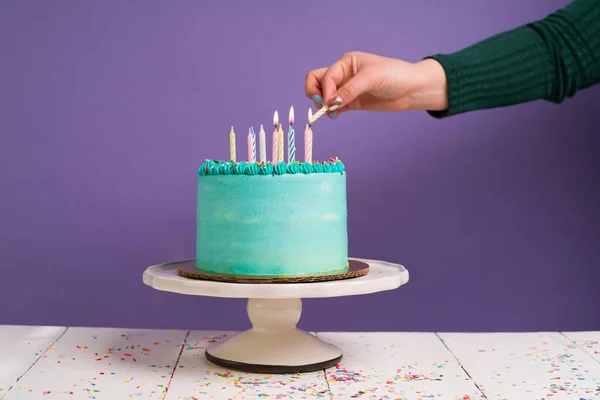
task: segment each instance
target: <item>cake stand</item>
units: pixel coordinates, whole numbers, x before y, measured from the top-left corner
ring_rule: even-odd
[[[247,312],[252,328],[223,341],[214,344],[206,350],[205,356],[208,361],[226,368],[249,372],[266,373],[288,373],[309,372],[332,367],[342,359],[343,354],[341,349],[323,341],[311,334],[296,328],[302,312],[302,298],[325,298],[366,294],[395,289],[408,282],[410,274],[403,266],[381,261],[361,259],[353,259],[369,264],[370,272],[365,276],[342,280],[306,283],[229,283],[180,277],[177,271],[178,265],[191,260],[171,262],[148,267],[143,274],[143,283],[157,290],[189,295],[248,299]]]

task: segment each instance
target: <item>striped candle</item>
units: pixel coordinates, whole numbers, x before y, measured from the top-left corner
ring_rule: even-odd
[[[312,111],[309,106],[308,115],[308,119],[309,123],[307,125],[304,133],[305,147],[305,162],[312,162],[312,149],[313,145],[312,130]]]
[[[252,130],[250,127],[248,134],[248,139],[247,137],[248,145],[248,162],[251,163],[255,162],[255,142],[253,139]]]
[[[310,123],[311,124],[314,122],[324,114],[328,111],[327,106],[325,106],[318,110],[317,113],[313,115],[315,116],[311,116]]]
[[[236,161],[236,141],[235,134],[233,126],[231,126],[230,135],[230,161]]]
[[[290,126],[288,132],[288,163],[293,163],[295,160],[296,147],[295,146],[295,131],[291,125]]]
[[[257,162],[256,151],[256,137],[253,126],[250,128],[251,138],[251,151],[252,149],[251,156],[251,161],[252,163]]]
[[[267,156],[266,155],[266,135],[262,123],[260,128],[259,135],[259,143],[260,149],[259,154],[260,162],[262,163],[266,163]]]
[[[295,131],[293,127],[294,117],[294,110],[293,105],[290,109],[289,116],[288,142],[288,163],[293,163],[295,160],[296,147],[295,144]]]
[[[278,113],[279,112],[275,111],[273,121],[274,126],[272,146],[272,163],[273,165],[277,164],[278,160],[279,135],[277,130],[278,124]]]
[[[307,124],[305,129],[304,136],[305,145],[304,149],[305,155],[305,161],[311,163],[312,161],[312,131],[308,124]]]
[[[251,126],[252,140],[252,162],[256,162],[257,159],[256,154],[256,137],[253,126],[252,128]]]
[[[278,162],[285,162],[284,155],[284,139],[283,132],[281,124],[279,124],[278,131]]]

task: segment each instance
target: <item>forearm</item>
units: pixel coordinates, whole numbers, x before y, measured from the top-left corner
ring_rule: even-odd
[[[500,34],[452,54],[440,54],[429,57],[439,62],[445,71],[448,101],[445,111],[430,111],[431,115],[440,118],[476,110],[502,107],[542,99],[559,103],[581,90],[600,82],[600,0],[576,0],[567,7],[541,20]]]

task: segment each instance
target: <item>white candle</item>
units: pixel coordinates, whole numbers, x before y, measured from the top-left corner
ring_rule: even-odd
[[[260,128],[259,135],[259,154],[261,164],[262,162],[266,163],[267,158],[266,151],[266,134],[264,130],[262,123]]]

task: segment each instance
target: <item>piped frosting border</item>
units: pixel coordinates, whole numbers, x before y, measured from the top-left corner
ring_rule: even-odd
[[[206,160],[200,167],[198,172],[200,176],[215,175],[274,175],[297,174],[328,173],[344,173],[345,167],[343,163],[337,158],[321,162],[317,161],[309,162],[303,162],[297,161],[290,163],[280,162],[274,165],[268,162],[254,163],[214,160]]]

